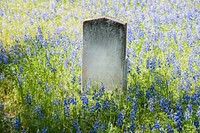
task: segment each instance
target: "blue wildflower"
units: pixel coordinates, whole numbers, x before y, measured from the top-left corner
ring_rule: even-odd
[[[154,123],[154,127],[157,129],[160,129],[160,125],[159,121],[155,121]]]
[[[146,128],[145,125],[142,125],[141,128],[143,130],[147,129]]]
[[[149,105],[149,110],[152,112],[154,112],[154,106],[153,108],[154,104],[154,101],[151,97],[148,101]]]
[[[161,98],[159,102],[159,103],[161,110],[163,110],[167,113],[169,113],[170,109],[169,105],[170,107],[170,100],[163,98]]]
[[[121,129],[124,123],[123,120],[125,116],[123,112],[121,111],[118,115],[116,124],[117,124]]]
[[[135,38],[131,29],[132,28],[128,28],[127,35],[128,33],[127,37],[128,35],[128,43],[131,43],[134,39],[135,41]]]
[[[93,96],[92,99],[94,100],[95,99],[99,99],[97,98],[102,97],[103,93],[105,90],[103,83],[102,82],[100,88],[97,93],[95,91]]]
[[[129,101],[131,101],[131,99],[130,95],[127,94],[126,96],[126,100]]]
[[[76,121],[78,120],[73,120],[73,126],[72,124],[73,128],[74,129],[78,127],[79,129],[80,126],[78,122]]]
[[[78,130],[77,129],[76,133],[82,133],[81,129],[79,127]]]
[[[168,125],[167,123],[166,128],[168,133],[174,133],[174,131],[169,123]]]
[[[176,106],[177,110],[175,113],[173,117],[174,119],[174,121],[176,125],[176,127],[178,131],[182,130],[182,125],[183,115],[181,106],[179,104]]]
[[[69,117],[70,113],[70,107],[68,105],[66,98],[64,100],[64,113],[66,117]]]
[[[0,8],[0,16],[3,17],[5,13],[4,8]]]
[[[35,105],[35,110],[38,115],[40,119],[43,119],[44,115],[42,112],[42,108],[41,105],[37,105],[36,107]]]
[[[0,53],[0,61],[2,61],[5,63],[3,64],[8,64],[8,59],[9,57],[5,54],[1,52]],[[2,62],[0,62],[0,63],[1,63]]]
[[[74,97],[70,97],[68,100],[68,104],[74,104],[75,106],[76,102],[76,98]]]
[[[100,125],[98,121],[95,121],[93,125],[93,131],[96,132],[97,132],[97,131],[100,127]]]
[[[148,90],[146,90],[146,98],[149,99],[150,99],[151,95],[151,92]]]
[[[107,128],[105,123],[103,123],[101,128],[103,131],[107,129],[105,128]]]
[[[60,121],[59,114],[59,112],[56,112],[54,115],[54,120],[57,121],[57,120]]]
[[[82,95],[80,98],[82,102],[83,105],[82,106],[83,110],[84,109],[88,108],[88,99],[86,95]]]
[[[47,133],[48,130],[44,128],[40,131],[43,133]]]
[[[133,132],[134,133],[136,126],[135,124],[131,124],[130,127],[131,132]]]
[[[21,87],[23,82],[21,77],[19,76],[17,76],[17,79],[20,86]]]
[[[22,66],[20,65],[19,67],[20,73],[23,73],[24,71]]]
[[[199,121],[197,120],[194,121],[194,125],[198,130],[199,125]]]
[[[135,110],[133,108],[130,113],[130,121],[134,122],[133,121],[135,120],[136,116]]]
[[[110,105],[109,100],[106,99],[103,103],[102,105],[102,109],[107,110],[108,109]]]
[[[64,62],[64,68],[66,69],[68,65],[69,61],[69,59],[66,59]]]
[[[13,121],[14,127],[17,131],[18,130],[20,129],[20,124],[21,126],[20,122],[20,118],[17,118]]]

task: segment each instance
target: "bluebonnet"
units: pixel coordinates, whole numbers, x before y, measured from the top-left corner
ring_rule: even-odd
[[[100,127],[100,125],[98,121],[95,121],[93,125],[93,131],[96,132],[97,132],[97,131]]]
[[[28,46],[26,48],[27,55],[30,56],[31,56],[31,48],[32,47]]]
[[[154,102],[153,98],[151,98],[148,100],[149,106],[149,110],[152,112],[154,112]]]
[[[137,73],[140,74],[141,72],[139,66],[137,66],[136,69]]]
[[[96,106],[91,106],[90,108],[90,112],[92,112],[99,111],[101,107],[101,105],[98,100],[95,105]]]
[[[64,102],[64,111],[65,117],[69,117],[70,113],[70,106],[69,108],[68,103],[65,97]]]
[[[74,50],[74,52],[73,50],[71,54],[72,60],[74,62],[77,56],[77,51]]]
[[[29,34],[25,33],[27,34],[24,34],[24,42],[28,42],[31,38]]]
[[[101,98],[105,90],[105,88],[102,82],[100,88],[98,91],[98,93],[94,93],[93,98],[92,96],[93,101],[94,99],[98,99],[100,96]]]
[[[23,82],[21,77],[19,76],[17,76],[17,79],[20,86],[21,87]]]
[[[48,46],[47,40],[46,42],[44,39],[43,44],[43,46],[46,47]]]
[[[174,133],[174,131],[170,124],[167,124],[166,127],[168,133]]]
[[[64,68],[66,69],[68,65],[69,61],[69,59],[65,59],[67,60],[64,60]]]
[[[159,103],[161,110],[163,110],[168,114],[169,114],[170,108],[170,102],[171,104],[170,100],[163,98],[161,98],[159,102]]]
[[[146,40],[145,43],[144,47],[146,52],[150,51],[151,50],[150,45]]]
[[[177,130],[180,131],[182,130],[182,126],[183,114],[183,110],[180,104],[178,102],[176,105],[176,109],[177,109],[174,115],[173,114],[174,121],[176,125]]]
[[[21,125],[20,122],[20,118],[18,117],[13,121],[14,127],[16,130],[19,130]]]
[[[56,113],[54,115],[54,120],[57,121],[57,120],[60,121],[59,114],[59,112],[57,110]]]
[[[60,105],[60,101],[58,100],[54,100],[53,99],[52,104],[56,106]]]
[[[80,98],[82,102],[83,106],[82,104],[82,109],[84,109],[88,108],[88,99],[86,95],[82,95]]]
[[[131,109],[130,116],[130,121],[133,122],[134,122],[134,121],[136,118],[136,113],[134,109]]]
[[[134,133],[136,126],[135,124],[131,124],[130,127],[131,132]]]
[[[194,121],[194,125],[197,129],[199,126],[199,121],[197,120]]]
[[[192,104],[188,104],[187,107],[187,109],[191,114],[192,110]]]
[[[155,121],[154,123],[154,127],[157,129],[160,129],[161,128],[160,123],[159,121]]]
[[[154,71],[156,67],[156,57],[152,58],[154,59],[147,58],[146,63],[146,68],[152,70],[150,71]]]
[[[107,127],[105,123],[103,123],[101,127],[101,128],[103,131],[107,129]]]
[[[191,114],[187,109],[184,114],[185,119],[188,120],[190,117]]]
[[[79,127],[78,130],[77,129],[76,133],[82,133],[81,129]]]
[[[124,124],[123,120],[125,116],[123,112],[121,111],[118,115],[116,123],[121,129],[123,125]]]
[[[187,103],[189,102],[190,98],[190,96],[189,95],[185,93],[183,96],[183,100]]]
[[[4,64],[8,64],[8,58],[9,58],[5,53],[1,52],[0,53],[0,63],[3,62]]]
[[[20,64],[19,69],[20,73],[23,73],[24,71],[22,66]]]
[[[102,109],[105,110],[106,110],[110,107],[110,103],[109,100],[106,99],[103,103],[102,105]]]
[[[152,95],[150,91],[148,90],[146,90],[146,98],[149,99],[150,99],[151,95]]]
[[[42,112],[42,108],[41,105],[37,105],[36,107],[35,105],[35,110],[40,119],[43,119],[44,115]]]
[[[149,125],[149,129],[152,130],[153,130],[153,128],[154,126]]]
[[[4,8],[0,8],[0,16],[3,17],[5,13]]]
[[[126,100],[129,101],[131,101],[131,99],[130,95],[127,94],[126,96]]]
[[[44,128],[40,131],[43,133],[47,133],[49,131],[45,128]]]
[[[42,31],[40,26],[37,27],[38,34],[36,35],[36,39],[38,42],[42,42],[43,40],[43,36]]]
[[[74,97],[70,97],[68,100],[68,104],[74,104],[75,106],[76,102],[76,98]]]
[[[135,40],[133,33],[131,29],[131,28],[132,27],[128,28],[128,33],[127,31],[128,36],[127,34],[128,38],[128,43],[130,43],[134,40]]]
[[[73,125],[72,125],[75,130],[76,127],[80,127],[80,126],[77,120],[73,120]]]
[[[22,133],[26,133],[28,132],[24,129],[23,128]]]
[[[154,57],[151,61],[149,65],[150,65],[150,68],[152,71],[155,70],[156,66],[156,57]]]
[[[200,100],[198,99],[200,99],[197,92],[196,92],[192,94],[191,99],[192,103],[195,104],[199,105],[200,103],[199,102]]]

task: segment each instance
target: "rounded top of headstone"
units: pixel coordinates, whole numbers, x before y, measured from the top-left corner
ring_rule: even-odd
[[[122,21],[112,17],[108,16],[100,16],[102,17],[98,17],[84,20],[84,23],[93,22],[95,22],[101,20],[108,20],[113,22],[116,23],[123,25],[127,24],[126,23]]]

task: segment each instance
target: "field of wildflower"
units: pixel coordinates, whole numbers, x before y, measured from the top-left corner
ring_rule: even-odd
[[[131,133],[135,132],[154,133],[200,133],[200,128],[199,124],[200,118],[200,0],[81,0],[1,0],[0,3],[0,113],[0,133],[7,133],[94,133],[98,132],[107,133]],[[82,24],[85,19],[98,17],[96,16],[110,16],[128,23],[127,34],[128,82],[127,91],[121,93],[119,88],[112,92],[108,92],[100,83],[98,88],[92,87],[88,81],[85,94],[81,92],[81,66],[82,62],[81,57],[83,35],[82,30]]]

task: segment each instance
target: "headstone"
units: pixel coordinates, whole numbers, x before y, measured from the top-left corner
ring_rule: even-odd
[[[90,81],[90,85],[98,85],[102,82],[106,90],[115,90],[116,88],[125,90],[127,85],[126,86],[127,81],[126,48],[126,36],[127,24],[118,20],[108,17],[100,17],[100,18],[85,20],[83,23],[83,41],[82,64],[82,92],[86,86],[87,81]]]

